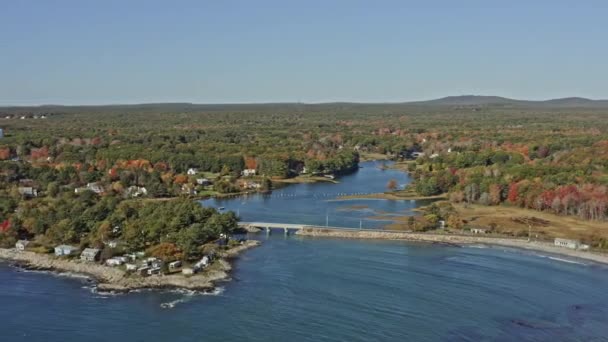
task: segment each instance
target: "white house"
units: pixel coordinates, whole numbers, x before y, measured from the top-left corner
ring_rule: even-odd
[[[132,271],[136,271],[137,270],[137,266],[136,264],[128,263],[124,266],[126,266],[126,270],[132,272]]]
[[[88,261],[92,262],[95,261],[100,253],[100,251],[99,249],[91,248],[88,248],[84,249],[80,256],[80,259],[84,261]]]
[[[198,172],[199,171],[195,168],[190,168],[187,170],[187,174],[190,175],[196,175]]]
[[[203,256],[201,260],[199,261],[194,265],[195,269],[201,269],[207,267],[209,263],[210,259],[208,256]]]
[[[582,246],[578,240],[567,239],[561,238],[555,238],[554,243],[555,246],[573,249],[580,249],[578,248]],[[588,247],[589,246],[583,245],[587,247],[583,249],[588,249]]]
[[[113,267],[115,266],[119,266],[123,264],[122,260],[121,260],[117,258],[111,258],[106,260],[106,265],[109,266]]]
[[[477,228],[471,228],[471,233],[476,234],[485,234],[486,232],[486,230],[485,229]]]
[[[244,169],[241,174],[246,177],[253,176],[257,175],[256,174],[256,170],[254,169]]]
[[[181,267],[182,264],[181,261],[173,261],[168,264],[169,269],[175,269]]]
[[[56,256],[69,256],[75,254],[78,250],[78,248],[73,246],[67,245],[60,245],[55,247],[54,251]]]
[[[29,243],[29,241],[27,240],[20,240],[15,244],[15,248],[19,251],[24,251]]]
[[[149,275],[159,275],[161,272],[161,268],[159,267],[153,267],[149,269],[148,268],[147,273]]]

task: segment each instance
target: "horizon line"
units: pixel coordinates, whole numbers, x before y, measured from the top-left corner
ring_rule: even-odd
[[[312,101],[308,102],[300,101],[258,101],[212,102],[169,101],[159,102],[152,101],[148,102],[142,102],[138,101],[132,102],[127,101],[123,102],[116,102],[80,104],[39,103],[37,104],[3,104],[0,100],[0,108],[13,107],[89,107],[112,106],[125,106],[186,104],[187,105],[263,105],[286,104],[316,105],[331,104],[353,104],[366,105],[415,104],[453,98],[462,98],[466,97],[479,98],[496,98],[504,100],[527,102],[545,102],[557,100],[565,100],[569,99],[574,100],[597,101],[608,101],[608,98],[594,98],[579,96],[572,96],[538,99],[521,99],[495,95],[462,94],[463,95],[450,95],[439,97],[415,100],[377,101],[351,101],[345,100],[323,101]]]

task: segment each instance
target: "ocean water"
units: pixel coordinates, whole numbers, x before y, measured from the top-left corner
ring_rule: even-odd
[[[236,263],[232,281],[224,283],[215,294],[199,294],[188,292],[148,291],[117,295],[99,295],[86,280],[33,272],[22,272],[5,264],[0,267],[0,341],[373,341],[605,341],[608,330],[608,268],[596,264],[566,262],[526,252],[493,248],[467,248],[388,241],[351,241],[277,236],[266,237],[262,247],[248,251]]]
[[[522,341],[606,341],[608,334],[608,266],[511,249],[478,246],[462,247],[394,241],[344,240],[275,235],[256,235],[263,245],[246,252],[236,262],[232,281],[223,283],[214,293],[204,294],[185,291],[143,291],[129,294],[111,295],[96,293],[93,283],[85,279],[39,272],[25,272],[0,262],[0,341],[147,341]],[[365,163],[359,172],[341,179],[341,184],[311,184],[290,186],[267,196],[253,196],[203,203],[240,211],[243,220],[296,223],[321,224],[329,217],[330,225],[376,227],[386,223],[372,217],[402,214],[411,211],[418,203],[374,200],[332,201],[340,193],[382,191],[391,177],[405,183],[410,180],[400,172],[377,169],[374,163]]]

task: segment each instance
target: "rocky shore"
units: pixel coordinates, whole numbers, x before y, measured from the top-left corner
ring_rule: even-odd
[[[50,254],[42,254],[26,251],[18,251],[14,249],[0,249],[0,259],[9,260],[29,269],[67,272],[86,275],[98,281],[97,291],[116,292],[126,292],[137,289],[154,288],[158,289],[167,288],[179,288],[202,291],[208,291],[214,288],[216,282],[230,279],[229,274],[232,268],[229,259],[237,257],[241,252],[259,245],[260,241],[250,240],[240,245],[232,248],[222,253],[217,261],[205,271],[191,276],[185,276],[181,274],[144,277],[128,273],[118,268],[110,267],[95,263],[85,262],[78,259],[68,259],[56,257]]]
[[[306,228],[298,231],[296,234],[301,236],[362,239],[404,240],[409,241],[463,245],[478,244],[509,247],[537,251],[544,253],[560,255],[580,259],[601,263],[608,264],[608,255],[587,251],[569,249],[555,246],[551,243],[538,241],[533,241],[529,242],[525,239],[482,236],[474,236],[447,234],[417,233],[407,232],[387,231],[332,229],[318,227],[320,228]]]

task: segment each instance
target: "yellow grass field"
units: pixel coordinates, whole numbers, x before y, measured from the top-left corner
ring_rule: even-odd
[[[472,227],[487,228],[494,224],[497,231],[502,233],[528,231],[528,225],[524,223],[515,221],[519,218],[528,218],[539,219],[545,222],[532,225],[532,235],[538,234],[548,238],[559,237],[581,239],[598,238],[608,238],[608,223],[604,222],[583,220],[572,216],[559,216],[554,214],[519,208],[506,206],[489,206],[454,204],[455,209],[456,208],[463,220],[467,221],[467,225]]]

